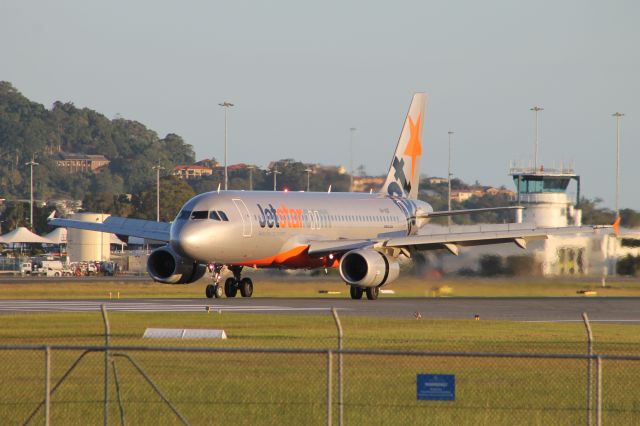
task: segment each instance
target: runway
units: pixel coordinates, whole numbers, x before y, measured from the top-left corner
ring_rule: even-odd
[[[333,306],[343,315],[412,318],[418,313],[424,318],[441,319],[473,319],[476,314],[483,320],[539,321],[560,322],[581,321],[581,313],[586,311],[593,322],[640,323],[640,298],[382,298],[376,301],[354,300],[343,298],[303,298],[295,299],[275,298],[193,299],[173,298],[169,299],[142,299],[100,300],[96,299],[38,300],[0,300],[0,313],[33,312],[83,312],[98,311],[104,303],[109,311],[130,312],[203,312],[210,311],[272,314],[330,315],[329,311]]]

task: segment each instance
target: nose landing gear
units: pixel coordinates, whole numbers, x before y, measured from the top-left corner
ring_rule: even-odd
[[[207,298],[221,298],[224,290],[225,297],[236,297],[238,290],[242,297],[251,297],[253,293],[253,283],[251,279],[247,277],[243,278],[241,276],[242,266],[232,266],[228,267],[233,274],[233,276],[226,279],[223,287],[219,282],[221,278],[221,270],[224,265],[214,265],[213,269],[214,284],[207,285],[205,293]]]

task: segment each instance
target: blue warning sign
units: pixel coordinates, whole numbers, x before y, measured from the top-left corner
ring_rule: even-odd
[[[416,382],[417,384],[417,400],[455,401],[455,375],[435,374],[418,374]]]

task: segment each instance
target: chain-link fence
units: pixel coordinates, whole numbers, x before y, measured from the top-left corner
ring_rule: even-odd
[[[339,317],[337,313],[314,316],[235,314],[211,312],[193,316],[106,312],[103,318],[98,314],[44,314],[4,316],[0,349],[0,424],[364,424],[640,424],[640,357],[638,353],[636,325],[597,325],[591,331],[593,345],[588,345],[590,322],[566,324],[558,328],[548,325],[469,321],[439,331],[445,322],[409,320],[404,325],[379,323],[356,317]],[[141,325],[152,327],[219,328],[227,330],[229,340],[141,340]]]

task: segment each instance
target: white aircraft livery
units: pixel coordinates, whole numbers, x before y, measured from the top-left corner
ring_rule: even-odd
[[[174,284],[195,282],[204,276],[208,265],[212,265],[215,281],[206,288],[206,297],[236,297],[238,290],[244,298],[253,294],[253,280],[240,274],[244,267],[265,268],[338,268],[342,278],[349,287],[352,299],[361,299],[365,292],[368,299],[377,299],[380,287],[399,278],[399,256],[409,256],[413,250],[431,250],[444,249],[458,255],[459,247],[513,242],[524,249],[528,240],[545,238],[549,235],[594,232],[596,227],[539,228],[523,226],[508,226],[501,230],[488,232],[452,232],[434,235],[419,235],[417,231],[433,217],[472,213],[491,210],[522,208],[518,206],[482,209],[435,212],[429,204],[417,199],[420,173],[420,160],[423,153],[421,136],[425,121],[426,93],[415,93],[412,99],[384,185],[378,193],[362,193],[239,191],[232,190],[202,193],[188,200],[172,223],[110,217],[103,223],[92,223],[66,219],[53,219],[48,223],[58,226],[113,233],[162,241],[168,243],[150,253],[147,265],[148,272],[155,281]],[[224,287],[218,283],[224,267],[234,275],[226,279]]]

